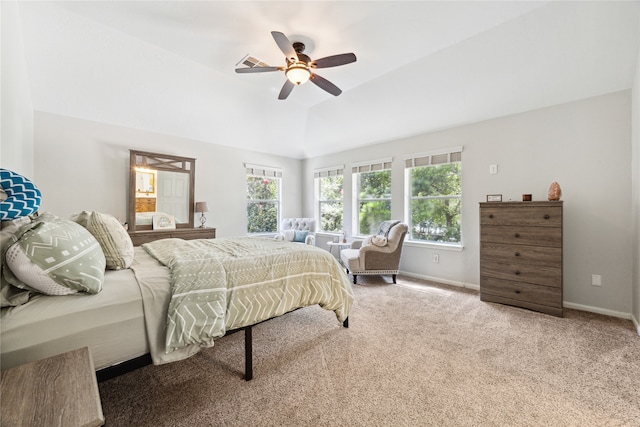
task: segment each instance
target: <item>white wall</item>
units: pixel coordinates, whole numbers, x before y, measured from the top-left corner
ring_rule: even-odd
[[[392,218],[403,218],[404,176],[404,155],[456,146],[463,146],[463,252],[405,245],[401,265],[401,271],[419,276],[437,278],[446,282],[478,287],[479,281],[479,233],[478,202],[484,201],[487,194],[503,194],[503,200],[521,200],[522,193],[531,193],[534,200],[546,200],[549,184],[557,180],[563,189],[564,213],[564,299],[568,306],[628,317],[632,309],[632,240],[630,234],[631,224],[631,91],[623,91],[589,99],[400,140],[312,159],[305,161],[305,187],[304,215],[313,214],[312,171],[317,168],[343,164],[350,170],[350,163],[393,156],[392,183]],[[345,218],[351,218],[351,174],[345,175]],[[591,274],[602,275],[602,287],[591,286]],[[489,175],[489,164],[499,164],[498,175]],[[430,255],[437,252],[440,256],[440,263],[433,263]]]
[[[129,149],[134,149],[196,158],[195,200],[208,202],[207,226],[216,228],[217,237],[246,235],[246,181],[245,162],[284,169],[282,183],[282,216],[298,216],[300,212],[301,186],[298,178],[301,174],[301,161],[294,159],[237,149],[208,143],[40,112],[36,112],[34,119],[35,154],[33,179],[43,193],[42,209],[64,217],[83,210],[106,212],[124,220],[127,212]]]
[[[633,273],[632,277],[633,305],[633,310],[634,322],[639,335],[640,333],[640,49],[636,66],[634,83],[632,91],[632,154],[632,194],[633,242]]]
[[[31,99],[21,28],[21,22],[17,2],[0,2],[0,18],[1,26],[0,35],[1,57],[0,77],[1,81],[0,128],[0,166],[28,176],[33,176],[33,107]]]

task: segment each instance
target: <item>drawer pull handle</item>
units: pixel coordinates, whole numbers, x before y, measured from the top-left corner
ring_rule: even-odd
[[[489,218],[494,218],[494,216],[495,215],[491,214],[490,213]]]
[[[544,219],[550,219],[550,216],[547,214],[545,214],[544,217]]]
[[[514,236],[514,237],[519,238],[520,236],[520,234],[519,233],[515,233]]]
[[[521,256],[520,255],[520,253],[519,252],[515,252],[514,256],[515,255],[517,257]]]
[[[519,293],[522,291],[518,290],[513,291],[517,294],[521,294]]]
[[[516,276],[517,275],[520,275],[522,273],[519,271],[515,271]]]

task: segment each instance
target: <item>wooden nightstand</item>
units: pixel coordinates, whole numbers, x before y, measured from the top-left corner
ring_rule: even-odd
[[[0,391],[2,397],[0,404],[3,426],[101,426],[105,423],[101,405],[94,366],[88,347],[79,349],[5,370],[1,372]]]
[[[137,246],[157,240],[169,238],[178,238],[186,240],[203,239],[212,239],[216,237],[216,228],[178,228],[171,230],[151,230],[129,231],[129,234],[133,242],[134,246]]]

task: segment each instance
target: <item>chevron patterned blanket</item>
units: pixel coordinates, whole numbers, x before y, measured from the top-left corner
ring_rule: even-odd
[[[229,330],[251,325],[282,315],[297,308],[318,304],[325,309],[334,311],[339,322],[343,322],[347,318],[353,302],[353,295],[350,281],[336,259],[328,252],[312,246],[261,238],[239,237],[229,238],[193,240],[167,239],[152,242],[142,245],[146,252],[170,269],[171,294],[167,315],[166,348],[167,352],[195,344],[201,347],[212,347],[214,339],[222,336]]]

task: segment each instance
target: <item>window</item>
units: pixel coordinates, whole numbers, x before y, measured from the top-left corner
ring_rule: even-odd
[[[354,234],[365,235],[376,233],[381,222],[391,219],[391,158],[382,160],[353,165],[352,169],[354,188],[354,211],[358,213],[358,217],[356,222],[353,226]]]
[[[459,147],[439,152],[421,154],[412,156],[406,160],[407,206],[407,212],[409,228],[409,240],[450,244],[461,244],[461,174],[462,166],[461,157],[462,147]]]
[[[274,233],[278,231],[280,200],[281,170],[262,166],[245,165],[247,173],[247,233]]]
[[[343,175],[344,165],[315,170],[314,172],[316,195],[316,218],[318,218],[319,227],[319,231],[340,233],[344,230],[343,217]]]

